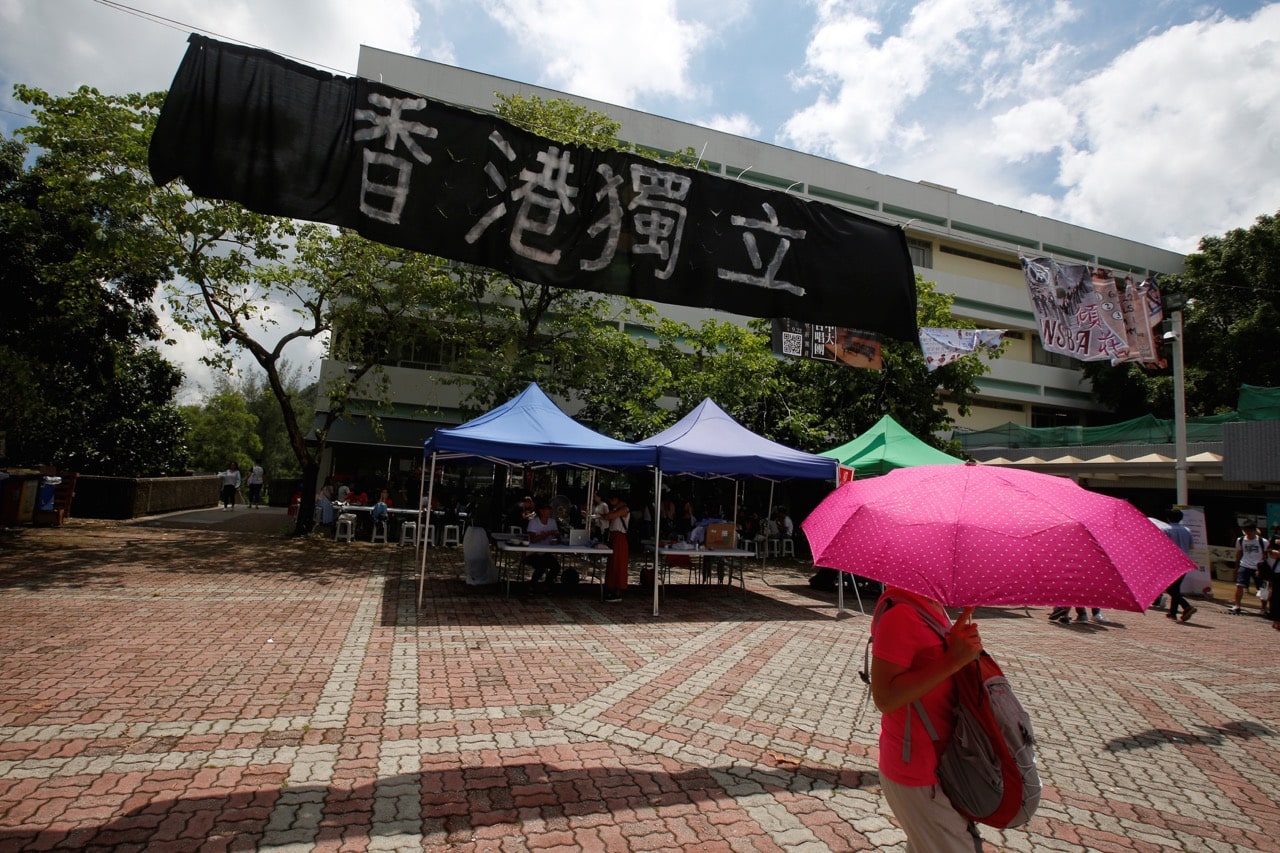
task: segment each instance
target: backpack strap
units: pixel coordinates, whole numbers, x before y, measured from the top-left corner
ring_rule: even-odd
[[[911,714],[914,709],[932,742],[938,742],[939,736],[936,729],[924,708],[921,700],[917,699],[907,706],[906,726],[903,745],[903,763],[909,763],[911,754]],[[870,683],[869,669],[871,648],[877,623],[884,612],[900,601],[890,595],[882,595],[873,613],[871,631],[864,652],[864,667],[859,677],[866,683]],[[903,603],[908,604],[939,637],[945,646],[947,629],[934,614],[917,605],[911,599],[902,599]]]

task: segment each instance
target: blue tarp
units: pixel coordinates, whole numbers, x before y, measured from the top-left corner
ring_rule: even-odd
[[[733,476],[753,476],[770,479],[801,478],[835,480],[836,464],[834,460],[792,449],[759,436],[739,424],[711,400],[707,398],[671,428],[636,443],[656,448],[657,463],[664,474],[677,474]]]
[[[656,458],[656,449],[627,443],[600,434],[572,419],[547,397],[536,383],[531,383],[524,391],[508,402],[470,421],[455,427],[439,428],[424,444],[424,456],[457,457],[470,456],[505,462],[527,462],[577,465],[602,468],[640,468],[654,466]]]

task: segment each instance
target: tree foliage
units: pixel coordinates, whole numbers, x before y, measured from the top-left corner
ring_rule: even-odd
[[[171,274],[167,258],[155,249],[154,230],[139,208],[139,157],[145,158],[145,145],[137,135],[154,120],[158,98],[135,95],[108,98],[87,87],[61,99],[18,85],[15,96],[34,107],[36,123],[18,132],[39,151],[32,165],[25,165],[26,146],[12,140],[0,140],[0,290],[5,293],[5,307],[0,316],[0,422],[5,430],[10,461],[17,464],[49,464],[93,474],[136,476],[176,473],[187,465],[182,422],[173,401],[182,375],[150,346],[162,337],[150,301],[158,285]]]
[[[258,417],[250,411],[244,396],[228,388],[209,397],[202,405],[184,407],[182,413],[188,424],[193,468],[199,473],[213,473],[225,469],[232,460],[243,470],[248,470],[261,453],[262,443],[256,431]]]
[[[1204,416],[1235,410],[1242,384],[1280,387],[1280,351],[1267,344],[1280,326],[1280,214],[1259,216],[1251,228],[1233,230],[1224,235],[1203,237],[1197,252],[1186,256],[1183,273],[1160,281],[1164,294],[1181,293],[1187,300],[1183,321],[1184,386],[1187,416]],[[1173,380],[1171,370],[1150,371],[1134,365],[1087,364],[1085,373],[1093,380],[1095,397],[1125,419],[1148,413],[1167,418],[1173,415]]]

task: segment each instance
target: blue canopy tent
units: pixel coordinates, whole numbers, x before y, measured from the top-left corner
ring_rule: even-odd
[[[432,437],[424,441],[424,457],[430,458],[430,476],[424,471],[428,508],[431,502],[437,461],[462,458],[478,458],[500,463],[538,463],[568,465],[597,469],[647,468],[656,466],[657,450],[620,441],[594,431],[566,415],[534,382],[506,403],[459,426],[437,429]],[[421,607],[425,574],[426,552],[423,548],[418,583],[418,606]]]
[[[708,397],[673,426],[636,444],[656,449],[658,474],[656,479],[655,496],[661,495],[661,478],[666,474],[734,478],[753,477],[770,480],[770,507],[772,503],[772,483],[788,478],[835,479],[837,466],[835,460],[796,450],[777,443],[756,434],[739,424]],[[658,583],[654,583],[654,615],[658,615]],[[660,539],[659,518],[655,522],[655,540]],[[655,579],[660,576],[655,548]],[[735,516],[738,501],[735,481]]]

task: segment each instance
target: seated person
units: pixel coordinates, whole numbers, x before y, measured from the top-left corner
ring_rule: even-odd
[[[778,507],[775,516],[776,535],[781,538],[785,539],[789,539],[793,538],[794,532],[794,526],[792,520],[784,507]]]
[[[371,511],[371,519],[374,523],[381,522],[387,522],[389,519],[389,513],[390,499],[387,490],[382,490],[379,500],[374,505]]]
[[[551,517],[551,506],[543,501],[538,507],[536,515],[528,520],[526,528],[530,544],[557,544],[559,540],[559,527],[557,521]],[[545,575],[548,590],[553,585],[560,572],[560,566],[554,555],[545,553],[535,553],[526,555],[523,561],[532,569],[529,586],[531,592]]]
[[[332,497],[332,487],[326,484],[316,496],[317,520],[318,524],[323,525],[332,525],[335,520],[335,512]]]

